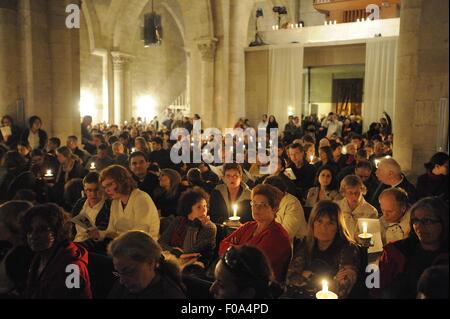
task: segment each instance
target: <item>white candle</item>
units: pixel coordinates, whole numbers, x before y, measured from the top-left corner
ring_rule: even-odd
[[[334,293],[328,290],[328,284],[327,280],[323,280],[322,283],[322,290],[316,293],[316,299],[338,299],[338,296]]]
[[[48,177],[53,177],[52,170],[47,170],[45,176]]]
[[[334,19],[334,25],[338,24],[337,23],[336,19],[335,21]]]
[[[368,233],[368,226],[367,222],[363,222],[362,225],[363,229],[363,233],[359,234],[358,236],[360,239],[367,240],[371,239],[374,236],[370,233]]]
[[[90,167],[91,170],[95,170],[96,168],[95,164],[93,161],[90,166]]]
[[[328,23],[327,21],[324,21],[324,24],[325,26],[329,24]]]
[[[360,19],[358,17],[357,22],[360,22]]]
[[[240,219],[239,215],[238,217],[237,215],[237,211],[238,207],[237,204],[233,204],[232,209],[233,207],[233,216],[229,218],[232,221],[239,221]]]
[[[310,164],[313,164],[314,156],[312,155],[310,155]]]

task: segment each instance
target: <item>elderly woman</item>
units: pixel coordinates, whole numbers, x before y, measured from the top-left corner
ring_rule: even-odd
[[[88,232],[89,237],[95,239],[114,238],[123,233],[130,230],[141,230],[147,232],[157,241],[159,233],[160,222],[156,207],[151,198],[148,194],[138,189],[134,180],[128,170],[118,165],[113,165],[103,170],[100,174],[100,182],[104,191],[108,197],[112,199],[109,223],[106,231],[99,231],[95,229]]]
[[[223,175],[224,184],[219,185],[211,192],[210,203],[211,220],[216,223],[221,224],[233,215],[233,206],[235,203],[238,207],[237,214],[241,217],[241,221],[244,222],[248,221],[252,219],[249,213],[250,209],[250,196],[251,192],[247,185],[242,181],[243,175],[242,167],[236,163],[228,163],[223,166]]]
[[[246,244],[256,246],[265,254],[269,261],[274,272],[275,278],[280,284],[284,283],[287,269],[291,256],[291,245],[288,233],[281,224],[277,223],[275,219],[283,194],[280,190],[273,186],[263,184],[255,187],[252,191],[252,214],[254,221],[246,223],[239,228],[223,240],[220,244],[219,255],[222,257],[230,246],[240,246]]]
[[[408,238],[389,244],[385,246],[379,262],[380,276],[380,289],[371,291],[375,297],[390,298],[416,298],[417,284],[421,274],[427,268],[434,265],[438,265],[440,261],[448,265],[449,225],[448,207],[446,203],[440,199],[435,197],[427,197],[419,201],[411,207],[410,211],[411,217],[410,222],[411,232]]]
[[[26,212],[23,218],[22,225],[22,229],[26,236],[29,247],[35,253],[29,271],[25,296],[34,299],[67,299],[92,298],[89,274],[87,267],[88,261],[88,253],[84,248],[76,245],[68,240],[68,233],[65,224],[66,219],[64,211],[54,204],[46,204],[33,207]],[[69,280],[72,273],[73,279]]]
[[[196,187],[193,189],[188,190],[182,194],[178,202],[178,215],[171,223],[161,236],[159,242],[163,249],[168,250],[177,257],[184,260],[195,258],[202,262],[204,266],[207,266],[214,252],[217,230],[215,224],[211,222],[207,214],[208,206],[207,208],[208,194],[200,188]]]
[[[244,245],[240,247],[230,247],[224,254],[216,265],[214,274],[215,280],[210,288],[210,293],[217,299],[269,299],[278,297],[281,291],[280,285],[273,281],[273,273],[269,262],[263,252],[254,246]]]
[[[22,296],[26,283],[26,279],[32,256],[32,253],[24,242],[20,227],[20,220],[26,211],[32,207],[31,203],[24,201],[10,201],[0,206],[0,242],[8,245],[5,250],[2,249],[3,256],[0,260],[0,298],[5,297]]]
[[[338,202],[339,206],[343,213],[346,225],[352,238],[354,238],[358,231],[357,226],[357,222],[359,218],[378,219],[378,214],[377,209],[365,201],[364,196],[367,190],[361,179],[355,175],[347,175],[341,182],[340,192],[345,197]]]
[[[357,281],[360,266],[359,261],[360,259],[358,249],[346,228],[343,214],[339,206],[335,203],[331,201],[321,201],[314,206],[309,220],[308,229],[308,234],[304,244],[297,247],[292,261],[289,267],[287,278],[288,289],[286,295],[292,298],[314,298],[315,293],[321,289],[321,281],[326,278],[330,284],[330,289],[336,293],[339,298],[346,298],[349,294]]]
[[[184,299],[185,297],[181,280],[181,275],[177,264],[167,261],[162,254],[162,249],[155,240],[146,233],[138,231],[131,231],[121,235],[111,242],[108,248],[109,253],[112,257],[115,270],[115,274],[119,279],[109,293],[108,298],[113,299]]]

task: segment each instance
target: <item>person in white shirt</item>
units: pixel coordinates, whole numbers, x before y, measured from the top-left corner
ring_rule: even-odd
[[[342,128],[343,124],[338,119],[336,114],[332,113],[330,113],[326,119],[322,122],[322,127],[327,128],[327,132],[326,136],[329,137],[334,136],[332,135],[336,134],[336,136],[341,137],[342,135]]]
[[[103,170],[100,174],[100,182],[105,192],[112,200],[110,218],[108,228],[104,231],[98,232],[97,236],[101,239],[108,238],[114,238],[123,233],[133,230],[140,230],[149,234],[154,240],[158,240],[159,235],[160,221],[156,206],[150,196],[146,193],[138,189],[136,183],[128,170],[121,166],[117,165],[113,165]]]
[[[408,198],[407,194],[404,190],[396,188],[390,188],[385,190],[380,194],[379,199],[381,210],[383,214],[380,218],[380,222],[381,234],[383,245],[400,240],[408,237],[410,232],[410,216]]]
[[[83,190],[86,196],[77,201],[72,211],[72,215],[82,215],[87,217],[90,222],[94,227],[86,229],[75,223],[76,234],[74,242],[84,242],[95,237],[95,231],[91,230],[97,229],[101,231],[106,230],[109,221],[110,209],[110,201],[105,198],[104,194],[100,188],[99,181],[99,175],[95,172],[89,172],[83,180]]]
[[[261,129],[266,129],[268,124],[268,118],[267,114],[265,114],[262,116],[262,120],[263,121],[259,122],[258,126],[258,130]]]
[[[347,175],[341,182],[340,190],[344,198],[338,202],[339,205],[344,215],[345,222],[352,238],[354,238],[358,231],[357,226],[357,222],[359,218],[378,219],[378,212],[374,207],[365,201],[364,196],[367,190],[361,179],[355,175]]]

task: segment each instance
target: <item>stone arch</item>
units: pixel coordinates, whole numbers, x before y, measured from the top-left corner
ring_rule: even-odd
[[[96,50],[102,47],[101,42],[101,29],[100,24],[97,13],[92,0],[84,0],[82,3],[82,15],[86,23],[89,40],[90,52],[92,53]]]

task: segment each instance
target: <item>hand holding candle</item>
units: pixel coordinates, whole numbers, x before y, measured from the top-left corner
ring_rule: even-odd
[[[328,284],[327,280],[322,280],[322,290],[316,293],[316,299],[338,299],[338,296],[334,293],[328,290]]]
[[[363,228],[363,232],[362,233],[358,235],[358,237],[361,241],[362,245],[367,247],[370,246],[372,237],[373,237],[373,234],[369,233],[368,232],[368,226],[367,222],[363,222],[362,224]]]

